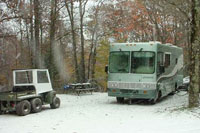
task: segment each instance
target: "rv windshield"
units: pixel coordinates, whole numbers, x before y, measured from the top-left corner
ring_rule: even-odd
[[[109,64],[109,72],[112,73],[127,73],[129,72],[130,64],[129,66],[130,62],[130,52],[119,51],[117,52],[112,52],[110,53]]]
[[[153,52],[141,51],[137,51],[139,52],[132,52],[131,67],[131,72],[134,73],[146,74],[150,74],[154,73],[155,69],[155,53]]]

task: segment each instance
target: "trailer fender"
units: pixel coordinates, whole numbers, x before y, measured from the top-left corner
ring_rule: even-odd
[[[52,92],[47,92],[47,93],[44,100],[45,100],[45,102],[50,104],[53,103],[53,99],[56,95],[56,92],[54,91],[50,91]]]

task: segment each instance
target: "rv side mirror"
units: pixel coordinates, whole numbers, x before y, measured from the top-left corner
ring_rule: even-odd
[[[165,71],[165,66],[160,66],[159,68],[161,73],[164,73]]]
[[[106,65],[105,68],[105,72],[108,73],[108,65]]]

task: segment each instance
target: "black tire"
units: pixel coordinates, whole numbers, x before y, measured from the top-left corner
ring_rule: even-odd
[[[151,105],[153,105],[157,103],[160,99],[162,95],[161,91],[160,91],[158,92],[157,93],[155,99],[152,99],[149,101]]]
[[[123,103],[124,102],[124,98],[122,97],[116,97],[117,103]]]
[[[178,91],[177,83],[175,83],[174,88],[174,90],[170,93],[168,94],[172,96],[173,95],[177,92],[175,91]]]
[[[1,100],[0,102],[0,115],[2,115],[3,111],[1,109]]]
[[[180,86],[177,85],[177,83],[175,83],[175,91],[179,91],[178,90]]]
[[[33,113],[37,113],[41,111],[42,109],[42,102],[40,98],[34,98],[36,99],[32,99],[31,102],[32,111]]]
[[[54,97],[52,103],[50,105],[51,108],[54,109],[61,107],[60,106],[60,99],[58,97]]]
[[[0,106],[0,115],[4,114],[3,113],[3,111],[1,109],[1,103]]]
[[[24,100],[24,101],[19,102],[16,107],[16,111],[17,115],[22,116],[28,115],[30,113],[31,109],[31,105],[29,101],[28,100]]]

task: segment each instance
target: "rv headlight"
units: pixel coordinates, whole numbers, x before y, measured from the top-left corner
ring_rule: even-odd
[[[118,83],[116,82],[108,82],[108,88],[118,88]]]
[[[143,83],[143,87],[147,89],[156,89],[156,84],[149,83],[145,83],[144,85]]]
[[[149,88],[150,87],[149,84],[145,83],[143,83],[143,88]]]

